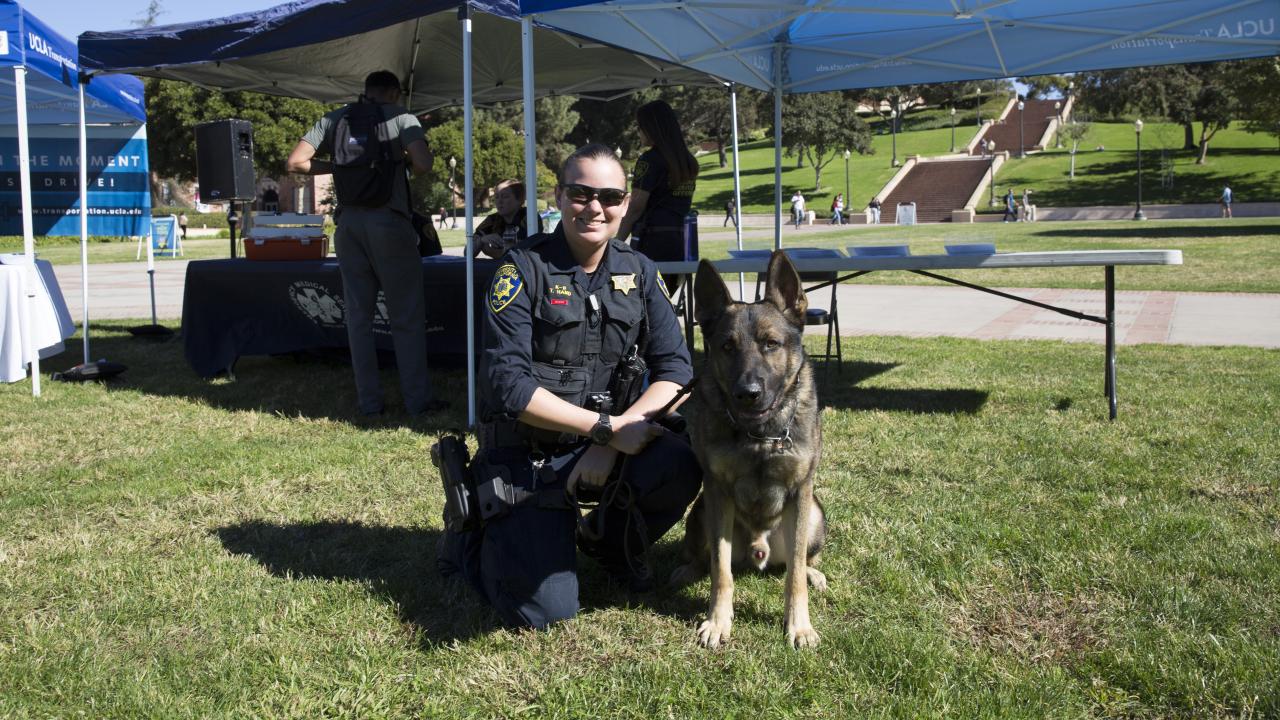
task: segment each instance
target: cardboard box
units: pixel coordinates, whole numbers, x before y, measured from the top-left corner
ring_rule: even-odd
[[[250,260],[271,261],[306,260],[324,260],[328,255],[328,237],[323,235],[305,237],[297,236],[284,236],[248,237],[244,239],[245,257]]]

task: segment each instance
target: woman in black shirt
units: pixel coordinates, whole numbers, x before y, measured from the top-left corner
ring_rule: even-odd
[[[691,208],[699,167],[697,161],[687,148],[683,132],[673,109],[665,101],[657,100],[638,108],[636,118],[642,142],[650,146],[636,161],[629,209],[622,221],[617,236],[622,240],[635,235],[634,246],[653,260],[684,260],[684,221]]]

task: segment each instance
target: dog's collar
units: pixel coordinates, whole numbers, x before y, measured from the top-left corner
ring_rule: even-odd
[[[794,445],[794,441],[791,437],[791,429],[793,425],[798,407],[798,402],[793,409],[790,417],[782,430],[782,434],[778,436],[758,435],[740,426],[727,407],[725,412],[731,426],[744,432],[751,441],[769,444],[770,451],[774,453],[783,453],[789,451]]]

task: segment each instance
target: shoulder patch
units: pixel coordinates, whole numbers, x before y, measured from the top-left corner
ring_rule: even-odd
[[[658,271],[656,275],[656,282],[659,289],[660,289],[664,296],[670,298],[670,292],[660,271]]]
[[[506,307],[518,296],[523,287],[523,280],[516,265],[510,261],[500,266],[494,275],[488,300],[489,309],[495,313],[501,312]]]

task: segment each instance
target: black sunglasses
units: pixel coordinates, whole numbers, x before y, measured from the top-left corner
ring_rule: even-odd
[[[625,190],[613,188],[597,188],[586,185],[573,183],[575,184],[562,184],[561,188],[572,202],[585,205],[598,198],[602,206],[611,207],[620,205],[628,194]]]

